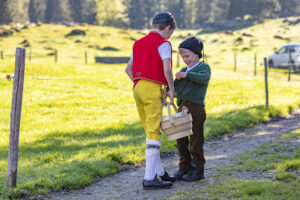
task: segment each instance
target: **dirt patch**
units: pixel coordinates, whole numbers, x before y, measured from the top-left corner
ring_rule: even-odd
[[[205,151],[206,165],[205,175],[206,179],[198,182],[189,183],[181,181],[175,183],[171,189],[165,190],[145,191],[142,187],[142,182],[144,174],[145,166],[135,167],[130,169],[102,179],[98,179],[97,182],[86,188],[74,191],[63,191],[56,193],[52,193],[45,197],[47,199],[83,199],[87,200],[110,199],[164,199],[174,196],[180,191],[188,191],[196,188],[201,189],[215,182],[213,179],[221,174],[219,168],[226,165],[235,163],[237,155],[249,150],[254,149],[263,144],[268,143],[274,139],[279,135],[295,130],[300,127],[300,112],[297,112],[282,119],[265,124],[262,124],[255,127],[240,132],[232,136],[226,136],[221,139],[215,139],[206,141],[204,147]],[[162,158],[163,165],[165,170],[172,174],[178,169],[178,162],[179,158],[177,154],[171,153],[169,155]],[[249,174],[246,173],[239,175],[247,179],[251,176],[254,180],[257,177],[261,177],[261,172]]]

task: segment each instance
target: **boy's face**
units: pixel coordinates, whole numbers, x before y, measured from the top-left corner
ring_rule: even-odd
[[[192,67],[193,66],[199,62],[199,56],[192,51],[188,49],[181,48],[180,47],[179,52],[184,62],[188,67]]]
[[[173,33],[175,29],[171,29],[171,27],[170,26],[166,26],[162,31],[163,32],[163,36],[165,39],[169,39]]]

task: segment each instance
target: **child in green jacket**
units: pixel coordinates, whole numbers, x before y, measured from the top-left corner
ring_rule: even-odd
[[[187,66],[183,68],[178,72],[176,73],[175,88],[175,94],[177,98],[177,104],[179,107],[179,112],[183,106],[187,107],[192,116],[193,120],[192,124],[193,136],[181,138],[177,140],[177,147],[180,159],[179,166],[179,170],[174,174],[177,180],[182,180],[192,182],[204,179],[204,168],[205,160],[203,151],[204,139],[204,131],[203,126],[206,118],[205,105],[205,98],[211,74],[209,65],[201,61],[203,45],[202,41],[194,37],[190,37],[182,42],[179,46],[179,52],[184,62]]]

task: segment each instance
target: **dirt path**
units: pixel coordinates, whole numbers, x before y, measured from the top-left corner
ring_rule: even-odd
[[[142,182],[144,174],[144,166],[126,171],[120,172],[114,175],[105,178],[98,181],[94,184],[86,188],[74,191],[66,191],[50,194],[46,199],[67,199],[85,200],[108,199],[162,199],[174,196],[180,191],[185,190],[187,191],[196,188],[200,189],[208,185],[213,183],[215,176],[219,173],[216,169],[228,164],[234,163],[237,155],[242,153],[248,150],[253,149],[265,143],[271,142],[278,135],[292,131],[300,127],[300,111],[283,119],[282,119],[257,126],[240,132],[231,137],[226,136],[222,139],[218,139],[210,140],[205,142],[205,147],[206,169],[205,173],[206,179],[199,182],[189,183],[181,181],[175,183],[172,189],[164,190],[143,190],[142,186]],[[172,174],[178,169],[178,154],[172,154],[162,159],[163,165],[165,170]]]

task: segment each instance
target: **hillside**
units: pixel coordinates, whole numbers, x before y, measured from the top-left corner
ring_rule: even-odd
[[[147,30],[141,31],[136,31],[128,29],[120,29],[108,27],[88,26],[81,26],[69,27],[62,25],[48,25],[44,24],[41,26],[27,26],[22,30],[22,26],[13,30],[14,34],[9,37],[0,37],[0,47],[4,52],[4,58],[13,60],[15,47],[28,47],[27,55],[31,51],[32,62],[44,59],[54,60],[53,55],[49,57],[57,48],[59,59],[59,63],[76,63],[84,61],[84,52],[88,51],[89,63],[94,63],[94,56],[98,55],[105,56],[129,56],[133,42],[147,33]],[[254,53],[256,53],[258,62],[262,62],[263,57],[268,55],[276,50],[280,47],[288,42],[300,42],[300,37],[298,33],[300,27],[300,23],[293,25],[293,22],[297,22],[297,18],[289,18],[286,20],[282,19],[268,20],[264,23],[255,25],[250,27],[235,31],[220,32],[211,34],[200,34],[201,32],[197,30],[176,30],[170,40],[172,42],[174,50],[176,51],[179,43],[185,38],[192,35],[196,35],[204,41],[205,47],[205,54],[209,63],[213,64],[214,68],[232,68],[233,62],[233,53],[237,51],[238,68],[246,69],[251,68],[252,70]],[[73,29],[85,30],[86,36],[67,36]],[[174,55],[174,61],[177,61],[176,55]],[[11,29],[7,25],[5,29]]]

